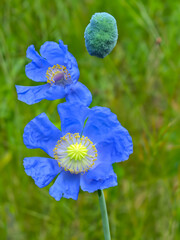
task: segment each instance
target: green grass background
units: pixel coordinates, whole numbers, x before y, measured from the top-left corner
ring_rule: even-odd
[[[52,102],[44,100],[37,104],[30,106],[17,100],[15,84],[24,85],[37,85],[26,77],[24,69],[28,61],[26,57],[26,49],[30,44],[34,44],[37,50],[47,40],[57,41],[61,39],[67,44],[71,53],[76,57],[80,71],[80,81],[88,87],[94,96],[92,106],[98,105],[108,107],[115,113],[123,126],[128,129],[133,139],[134,147],[134,152],[126,162],[114,164],[114,169],[118,176],[118,186],[105,190],[105,194],[109,215],[112,240],[180,240],[180,188],[179,184],[180,176],[180,124],[179,120],[180,110],[180,4],[179,0],[149,0],[145,1],[125,0],[50,0],[1,0],[0,5],[0,137],[0,239],[17,240],[47,240],[51,239],[70,240],[96,240],[103,239],[102,225],[97,193],[80,192],[78,201],[63,199],[57,203],[48,193],[49,186],[40,190],[34,183],[32,179],[25,174],[23,167],[23,158],[29,156],[45,156],[44,151],[26,149],[22,137],[24,127],[31,119],[45,111],[54,125],[59,126],[59,117],[56,109],[60,99]],[[118,43],[112,53],[104,59],[93,58],[87,53],[83,37],[85,29],[93,13],[103,11],[112,14],[117,20],[119,35]],[[159,36],[162,40],[161,44],[157,44]]]

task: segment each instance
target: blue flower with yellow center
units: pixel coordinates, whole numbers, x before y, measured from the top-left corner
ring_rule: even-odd
[[[39,102],[44,99],[51,100],[61,99],[65,97],[67,101],[80,101],[85,105],[89,106],[92,100],[92,96],[90,92],[87,87],[78,81],[79,77],[79,71],[77,62],[73,55],[69,52],[67,46],[62,43],[64,42],[60,40],[58,44],[54,42],[47,41],[41,46],[40,51],[41,57],[35,49],[33,45],[29,46],[27,50],[27,58],[33,60],[28,64],[27,64],[25,69],[27,77],[36,82],[45,82],[47,83],[42,85],[36,86],[24,86],[16,85],[16,88],[19,100],[24,102],[28,104],[33,104]]]
[[[108,108],[98,107],[89,108],[82,104],[72,104],[66,102],[58,105],[58,110],[61,121],[61,131],[52,124],[44,112],[28,123],[24,130],[23,136],[25,145],[29,148],[40,148],[46,152],[51,158],[45,157],[28,157],[24,159],[25,172],[34,179],[36,185],[41,188],[47,186],[55,177],[56,179],[49,191],[50,195],[58,201],[63,197],[77,200],[80,188],[84,191],[93,192],[97,190],[115,186],[117,185],[117,178],[111,165],[116,162],[120,162],[128,159],[133,150],[133,146],[131,137],[126,129],[122,127],[117,118]]]

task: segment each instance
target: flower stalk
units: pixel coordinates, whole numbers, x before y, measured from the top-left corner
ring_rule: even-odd
[[[107,240],[111,240],[110,232],[109,223],[108,217],[106,204],[104,196],[103,190],[98,190],[98,194],[100,207],[102,218],[103,227],[104,235],[104,239]]]

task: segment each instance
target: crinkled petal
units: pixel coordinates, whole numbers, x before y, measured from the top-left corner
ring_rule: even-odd
[[[24,166],[26,174],[34,179],[36,185],[41,188],[46,186],[55,178],[58,173],[60,173],[61,169],[58,165],[57,161],[53,159],[40,157],[28,157],[24,159]]]
[[[108,164],[100,163],[96,168],[92,169],[91,169],[86,173],[80,177],[80,185],[82,190],[84,191],[93,192],[98,190],[99,189],[103,189],[115,186],[117,185],[117,177],[113,170],[112,166]]]
[[[48,41],[46,42],[42,45],[40,49],[40,53],[43,57],[47,59],[47,60],[52,66],[57,64],[62,65],[64,65],[64,60],[66,52],[61,48],[60,48],[58,43],[50,41]]]
[[[89,106],[90,105],[92,101],[92,97],[91,93],[87,87],[83,84],[79,82],[75,83],[77,84],[73,84],[69,86],[68,93],[66,96],[66,101],[73,103],[77,102],[77,103],[79,102],[85,105],[85,106]]]
[[[98,152],[98,153],[101,157],[101,159],[104,159],[111,162],[112,163],[124,161],[128,159],[130,154],[134,153],[133,152],[133,146],[132,139],[128,132],[125,128],[121,127],[112,132],[112,135],[110,135],[105,138],[96,144],[96,148]]]
[[[16,88],[19,100],[26,103],[30,105],[36,103],[37,103],[44,99],[51,100],[61,99],[65,97],[65,91],[64,87],[56,85],[52,85],[52,87],[49,83],[47,84],[46,84],[38,86],[22,86],[16,85]]]
[[[45,113],[42,113],[29,122],[26,126],[24,130],[23,138],[25,146],[28,148],[34,149],[35,148],[40,148],[43,150],[52,157],[54,156],[53,151],[56,145],[58,140],[62,137],[61,131],[52,124]]]
[[[68,72],[70,73],[72,82],[75,83],[78,81],[80,73],[79,71],[77,62],[75,58],[68,50],[68,48],[66,44],[65,46],[62,40],[59,40],[59,45],[60,49],[64,52],[64,64],[67,68]]]
[[[76,60],[74,56],[69,52],[68,52],[65,57],[64,63],[67,68],[67,69],[70,74],[72,82],[75,83],[78,81],[80,74],[78,67],[77,61]]]
[[[47,81],[46,74],[48,67],[50,67],[50,64],[35,51],[35,47],[32,45],[28,47],[27,52],[27,57],[33,61],[26,65],[25,70],[27,77],[37,82],[45,82]]]
[[[41,100],[46,98],[45,94],[48,89],[49,89],[50,85],[51,84],[44,84],[46,85],[34,86],[22,86],[16,85],[17,94],[18,96],[18,100],[19,100],[26,103],[30,105],[36,103],[40,102]]]
[[[109,159],[111,159],[111,163],[123,161],[128,159],[129,155],[133,152],[133,148],[132,139],[127,130],[123,127],[121,125],[117,119],[116,115],[111,112],[108,108],[99,107],[96,107],[92,108],[85,126],[83,131],[83,135],[86,136],[95,144],[98,151],[98,154],[102,154],[108,158]]]
[[[64,87],[59,85],[52,85],[46,92],[46,99],[48,100],[52,100],[61,99],[65,97],[66,93]]]
[[[71,198],[75,200],[79,199],[78,198],[80,182],[80,176],[75,174],[72,174],[69,172],[62,171],[51,188],[50,187],[49,194],[53,197],[54,197],[56,201],[59,201],[62,197],[67,198]]]
[[[110,109],[103,107],[93,107],[91,110],[89,116],[88,114],[88,119],[85,126],[83,133],[84,134],[90,138],[93,143],[97,143],[102,140],[108,135],[112,133],[113,130],[120,126],[121,126],[118,120],[117,119],[116,115],[111,112]]]
[[[79,104],[75,103],[71,103],[65,102],[66,103],[59,104],[58,107],[58,112],[60,116],[61,122],[61,130],[63,135],[65,135],[67,133],[81,133],[83,129],[85,120],[86,120],[89,110],[86,106]]]
[[[64,44],[62,40],[59,40],[59,47],[64,54],[66,54],[68,51],[68,46]]]

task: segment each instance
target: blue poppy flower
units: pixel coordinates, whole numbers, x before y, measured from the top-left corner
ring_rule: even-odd
[[[92,100],[92,96],[90,92],[87,87],[78,81],[79,77],[79,72],[78,65],[74,57],[68,50],[67,45],[63,45],[63,41],[59,40],[59,44],[53,42],[47,41],[41,46],[40,51],[41,57],[35,49],[33,45],[29,46],[27,50],[27,57],[33,61],[27,64],[25,70],[27,77],[31,79],[36,82],[46,82],[46,84],[37,86],[22,86],[16,85],[16,88],[19,100],[24,102],[30,105],[39,102],[44,99],[51,100],[60,99],[65,97],[67,101],[80,101],[85,105],[89,106]]]
[[[67,102],[58,105],[58,110],[61,121],[61,131],[52,124],[45,113],[40,114],[27,124],[25,128],[23,137],[25,145],[29,148],[40,148],[46,152],[51,158],[39,157],[28,157],[24,159],[25,172],[34,179],[36,185],[41,188],[47,186],[55,177],[56,179],[49,192],[57,201],[61,199],[61,197],[70,198],[77,200],[80,187],[84,191],[93,192],[97,190],[111,187],[117,185],[117,177],[113,170],[112,164],[116,162],[120,162],[128,159],[133,150],[133,146],[131,137],[126,129],[122,127],[117,118],[108,108],[98,107],[89,108],[81,104],[71,104]]]

